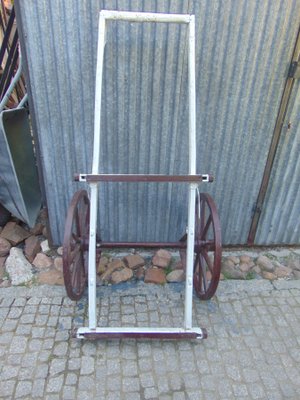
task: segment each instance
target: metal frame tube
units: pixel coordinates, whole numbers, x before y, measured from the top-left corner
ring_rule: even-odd
[[[99,13],[106,19],[111,20],[119,20],[133,22],[153,22],[160,23],[158,22],[173,23],[182,23],[189,24],[191,15],[185,14],[173,14],[157,13],[137,12],[117,11],[103,10]]]
[[[90,183],[90,194],[91,198],[90,207],[90,221],[89,244],[88,273],[88,279],[89,319],[89,329],[95,329],[97,325],[96,310],[96,240],[97,218],[98,188],[98,183]],[[101,103],[102,87],[103,65],[105,42],[105,19],[100,12],[99,23],[97,59],[96,80],[95,103],[94,128],[94,143],[93,152],[92,173],[97,174],[99,167],[100,152],[101,116]]]
[[[194,16],[191,16],[189,26],[189,49],[188,53],[189,89],[189,174],[193,176],[196,172],[196,102],[195,79],[195,20]],[[187,263],[186,274],[185,297],[185,304],[184,325],[186,329],[191,329],[192,325],[192,306],[193,284],[194,245],[195,208],[195,203],[197,186],[195,183],[191,183],[189,187],[188,221],[187,244]]]
[[[189,15],[167,14],[111,11],[104,10],[100,12],[99,25],[96,82],[95,105],[94,132],[94,144],[93,153],[92,174],[98,174],[100,153],[101,102],[104,48],[105,46],[105,20],[119,20],[137,22],[162,22],[185,23],[189,25],[189,49],[188,53],[189,77],[189,175],[196,175],[196,101],[195,78],[195,17]],[[96,232],[97,214],[98,182],[90,182],[91,196],[90,230],[89,243],[89,329],[82,328],[81,333],[92,331],[98,331],[96,317]],[[193,181],[189,186],[188,220],[187,243],[187,262],[185,296],[184,325],[184,332],[191,332],[192,328],[192,305],[193,283],[194,243],[195,207],[197,184]],[[151,328],[146,328],[145,333],[151,333]],[[123,328],[119,328],[118,334],[121,334]],[[166,330],[160,330],[160,333],[166,333],[167,327]],[[117,331],[112,328],[109,332]],[[182,332],[175,329],[177,333]]]

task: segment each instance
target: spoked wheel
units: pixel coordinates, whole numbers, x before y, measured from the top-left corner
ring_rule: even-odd
[[[215,294],[220,277],[222,248],[221,243],[221,229],[216,207],[214,202],[209,194],[205,193],[201,193],[196,199],[195,218],[194,261],[194,267],[193,282],[195,291],[198,297],[203,300],[208,300]],[[180,255],[183,266],[186,266],[186,245],[185,248],[180,251]],[[179,240],[186,243],[187,239],[187,235],[186,234]]]
[[[198,297],[203,300],[208,300],[215,294],[220,278],[222,248],[221,243],[221,232],[220,223],[215,204],[210,195],[206,193],[200,193],[200,202],[197,196],[195,215],[195,221],[194,272],[194,285],[195,291]]]
[[[82,297],[87,281],[88,255],[89,227],[90,203],[87,192],[84,190],[80,190],[75,193],[70,204],[67,215],[65,226],[63,249],[63,268],[64,280],[67,293],[70,299],[74,300],[78,300]]]

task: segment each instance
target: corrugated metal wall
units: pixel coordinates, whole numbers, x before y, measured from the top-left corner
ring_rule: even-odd
[[[299,244],[300,240],[300,135],[300,83],[298,80],[294,87],[284,123],[281,138],[276,155],[266,198],[259,224],[256,239],[256,244],[273,243]],[[275,204],[277,207],[267,207],[271,204]]]
[[[299,24],[300,14],[300,0],[238,1],[138,1],[38,1],[17,2],[18,22],[21,26],[25,45],[32,98],[41,150],[41,155],[52,234],[56,243],[61,243],[67,206],[74,191],[83,186],[72,182],[73,172],[91,172],[94,92],[98,11],[103,8],[110,9],[180,13],[196,13],[196,33],[198,173],[212,173],[217,177],[214,184],[200,187],[202,191],[209,191],[214,196],[220,212],[224,242],[228,244],[242,244],[246,242],[252,216],[252,211],[259,189],[269,146]],[[111,22],[108,30],[104,72],[101,165],[101,172],[114,173],[187,173],[187,55],[186,26],[118,23]],[[100,193],[101,237],[112,240],[177,240],[185,230],[187,206],[186,185],[158,184],[103,184]],[[283,228],[277,232],[276,242],[288,242],[295,238]],[[260,227],[259,240],[263,244],[273,243],[269,236],[263,235]],[[277,208],[276,197],[269,196],[268,209]],[[264,231],[270,219],[265,215]]]

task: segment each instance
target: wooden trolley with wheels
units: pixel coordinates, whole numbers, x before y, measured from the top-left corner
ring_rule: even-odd
[[[197,296],[203,300],[208,300],[214,295],[220,278],[221,256],[221,229],[216,207],[210,195],[206,193],[199,193],[198,187],[201,182],[212,182],[213,178],[208,174],[196,175],[196,138],[195,87],[195,20],[193,15],[149,13],[114,11],[108,11],[104,10],[100,12],[98,42],[95,106],[93,161],[91,174],[79,174],[74,177],[76,181],[89,183],[90,195],[84,189],[76,192],[71,202],[66,219],[63,249],[63,265],[65,285],[68,296],[73,300],[78,300],[82,297],[87,281],[88,287],[89,323],[87,327],[78,328],[76,332],[76,338],[153,338],[176,339],[181,338],[202,339],[207,337],[206,329],[192,326],[192,304],[193,286]],[[187,24],[189,29],[189,51],[188,55],[189,69],[189,171],[188,175],[161,175],[99,174],[100,134],[101,102],[103,59],[105,43],[105,35],[106,23],[110,20],[118,20],[134,22],[173,23]],[[98,327],[96,315],[96,257],[103,249],[126,248],[149,248],[162,247],[177,248],[186,267],[185,297],[184,316],[183,326],[178,328],[170,327],[153,328],[149,327]],[[98,186],[100,182],[172,182],[189,183],[188,224],[186,233],[178,242],[158,243],[140,242],[105,242],[98,238],[96,231],[97,221],[97,214]]]

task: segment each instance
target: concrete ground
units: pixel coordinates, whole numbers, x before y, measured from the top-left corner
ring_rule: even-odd
[[[0,399],[106,399],[117,400],[158,399],[162,400],[203,399],[291,399],[300,400],[300,281],[283,281],[252,280],[248,281],[221,281],[216,296],[210,301],[204,303],[194,298],[194,325],[208,328],[208,339],[201,341],[112,340],[92,342],[70,338],[70,329],[87,323],[87,298],[75,303],[66,298],[64,288],[60,287],[41,286],[32,288],[14,287],[0,289]],[[141,284],[98,288],[99,304],[99,325],[182,326],[184,284],[170,284],[165,287]]]

